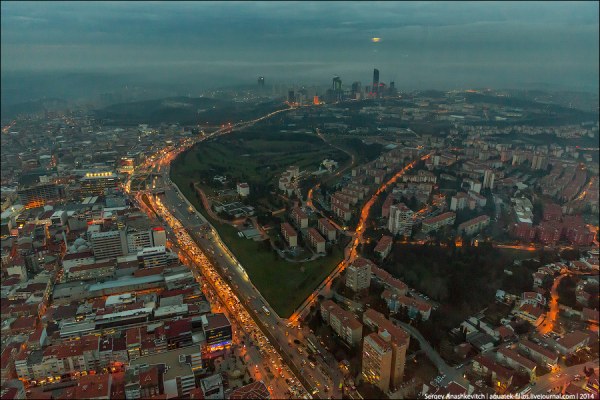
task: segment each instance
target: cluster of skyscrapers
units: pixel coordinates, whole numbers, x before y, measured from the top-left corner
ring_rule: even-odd
[[[332,80],[331,88],[326,90],[323,100],[327,103],[332,103],[345,100],[358,100],[368,98],[380,98],[390,96],[395,96],[397,93],[394,82],[390,82],[388,87],[384,82],[380,82],[379,70],[374,68],[373,75],[372,84],[363,87],[360,81],[356,81],[352,83],[350,89],[344,90],[340,76],[335,76]],[[318,102],[319,93],[314,93],[314,96],[309,96],[305,88],[298,91],[289,89],[287,95],[287,102],[291,104],[302,104],[310,102]],[[258,79],[258,88],[259,92],[265,92],[265,78],[261,75]]]

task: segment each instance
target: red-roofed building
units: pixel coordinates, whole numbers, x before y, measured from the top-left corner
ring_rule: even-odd
[[[184,319],[176,320],[172,320],[166,321],[164,325],[166,338],[167,338],[167,345],[169,349],[179,348],[188,344],[191,344],[192,338],[192,329],[191,318],[186,318]]]
[[[399,296],[405,296],[408,290],[408,286],[403,282],[393,277],[386,271],[382,269],[375,266],[371,266],[371,271],[375,278],[384,284],[386,289],[387,289]]]
[[[400,296],[388,290],[384,290],[381,296],[386,302],[390,311],[397,312],[402,308],[407,309],[410,317],[413,318],[419,313],[424,321],[429,319],[432,307],[427,303],[412,297]]]
[[[37,316],[31,316],[25,317],[18,318],[11,323],[10,328],[10,334],[30,334],[34,332],[36,328],[38,319]]]
[[[457,230],[458,234],[464,234],[470,236],[480,231],[488,225],[490,220],[489,216],[485,215],[482,215],[477,217],[463,223],[458,226]]]
[[[14,342],[7,345],[2,352],[1,357],[1,381],[4,382],[11,379],[16,378],[16,374],[15,365],[14,361],[20,348],[20,344]]]
[[[77,399],[88,399],[92,400],[96,399],[101,400],[107,400],[111,399],[111,391],[112,379],[111,374],[97,374],[95,375],[90,375],[79,377],[78,384],[75,393]]]
[[[257,381],[249,384],[236,389],[232,392],[229,398],[231,400],[236,400],[267,399],[271,399],[270,394],[265,384],[261,381]],[[201,399],[204,397],[196,397],[193,399]]]
[[[337,232],[336,228],[325,218],[320,218],[318,221],[318,228],[322,235],[329,241],[334,241],[336,240]]]
[[[406,352],[408,348],[410,340],[410,336],[401,328],[395,325],[382,314],[372,309],[367,309],[363,315],[363,323],[373,328],[377,328],[379,333],[387,332],[390,337],[390,342],[393,350],[391,372],[391,381],[390,383],[392,387],[399,387],[403,379],[406,357]],[[363,362],[365,357],[363,350]],[[363,377],[364,375],[364,367],[363,369]]]
[[[320,309],[323,320],[346,342],[351,345],[355,345],[359,343],[362,337],[362,325],[353,314],[343,309],[335,303],[329,299],[322,302]]]
[[[519,309],[516,314],[519,317],[537,327],[542,323],[545,314],[543,309],[539,307],[528,304],[523,304]]]
[[[382,260],[386,258],[389,254],[391,251],[393,243],[393,239],[391,236],[383,235],[378,243],[374,249],[374,253]]]
[[[558,355],[550,350],[528,340],[522,340],[518,343],[518,347],[520,351],[529,358],[543,365],[545,365],[551,368],[558,364]]]
[[[192,400],[203,400],[205,399],[204,394],[201,387],[200,389],[199,387],[191,390],[189,394],[189,399]]]
[[[427,233],[433,231],[435,231],[444,226],[454,224],[457,215],[453,212],[447,212],[437,216],[425,219],[422,223],[422,232]]]
[[[382,206],[382,217],[385,218],[389,218],[390,207],[394,202],[394,197],[391,193],[390,195],[388,195]]]
[[[362,257],[358,257],[347,267],[346,272],[346,278],[345,285],[352,290],[356,292],[370,287],[371,271],[375,266],[373,262],[369,260]]]
[[[537,364],[531,360],[524,357],[509,347],[501,347],[497,352],[497,356],[499,361],[503,362],[510,367],[518,371],[522,371],[526,372],[529,376],[531,381],[536,378],[536,372]]]
[[[289,245],[291,247],[295,247],[298,245],[297,241],[298,237],[296,232],[290,224],[286,222],[285,222],[281,224],[281,232],[283,236]]]
[[[579,350],[579,349],[588,345],[590,338],[588,333],[581,331],[574,331],[563,336],[555,341],[556,345],[556,349],[563,355],[573,354]]]
[[[514,371],[506,368],[497,363],[487,356],[480,355],[473,359],[472,368],[474,373],[482,377],[486,378],[488,384],[495,389],[498,394],[502,394],[505,393],[511,384],[514,375]]]
[[[324,253],[326,252],[325,247],[326,241],[319,233],[316,229],[312,227],[308,229],[308,240],[317,253]]]
[[[308,217],[304,211],[300,208],[296,207],[292,209],[291,216],[293,220],[300,229],[303,229],[308,227]]]
[[[562,217],[562,209],[558,204],[552,203],[548,203],[544,205],[543,210],[543,220],[546,221],[560,221]]]

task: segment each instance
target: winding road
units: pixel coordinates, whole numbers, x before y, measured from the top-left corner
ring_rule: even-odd
[[[419,342],[421,349],[435,366],[440,374],[444,374],[446,376],[442,382],[442,385],[454,381],[464,387],[468,387],[469,382],[465,379],[460,371],[448,365],[439,354],[428,342],[416,328],[408,324],[392,318],[391,320],[406,331]]]

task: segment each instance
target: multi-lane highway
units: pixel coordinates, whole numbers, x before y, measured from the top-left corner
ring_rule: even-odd
[[[400,170],[377,190],[362,208],[359,223],[346,252],[348,258],[342,261],[330,275],[303,304],[289,320],[279,318],[254,286],[241,265],[223,243],[215,229],[197,211],[190,213],[191,205],[169,178],[170,161],[183,149],[169,151],[163,150],[153,155],[138,171],[142,173],[156,175],[151,187],[162,194],[150,197],[152,205],[176,233],[178,245],[202,272],[230,312],[230,316],[241,326],[250,325],[250,331],[244,331],[247,336],[264,338],[259,344],[259,352],[264,356],[278,350],[279,354],[276,358],[269,359],[256,367],[257,372],[279,374],[282,382],[275,381],[270,387],[275,393],[296,396],[303,394],[305,389],[314,396],[342,398],[340,386],[344,379],[332,356],[318,344],[308,328],[300,326],[299,317],[305,309],[357,255],[356,248],[361,243],[365,224],[370,208],[380,194],[409,169],[413,167],[414,162]],[[280,110],[251,121],[228,126],[197,139],[196,142],[231,132],[235,129],[248,126],[287,110]],[[309,339],[317,349],[317,353],[307,347]],[[199,223],[208,228],[203,231],[198,229]],[[304,387],[299,386],[298,375]],[[240,320],[242,314],[248,317]],[[272,340],[273,350],[268,338]]]

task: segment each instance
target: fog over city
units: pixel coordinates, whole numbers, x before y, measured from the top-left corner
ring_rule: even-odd
[[[265,76],[268,84],[277,83],[326,84],[337,74],[346,82],[368,79],[373,67],[380,68],[383,81],[394,81],[399,89],[448,89],[474,87],[519,88],[541,88],[598,92],[599,27],[597,2],[500,2],[496,3],[394,2],[226,2],[123,3],[115,2],[3,2],[1,6],[2,84],[2,101],[12,103],[47,96],[80,96],[79,91],[97,92],[122,84],[139,84],[151,89],[166,88],[183,94],[190,90],[255,84],[257,75]]]

